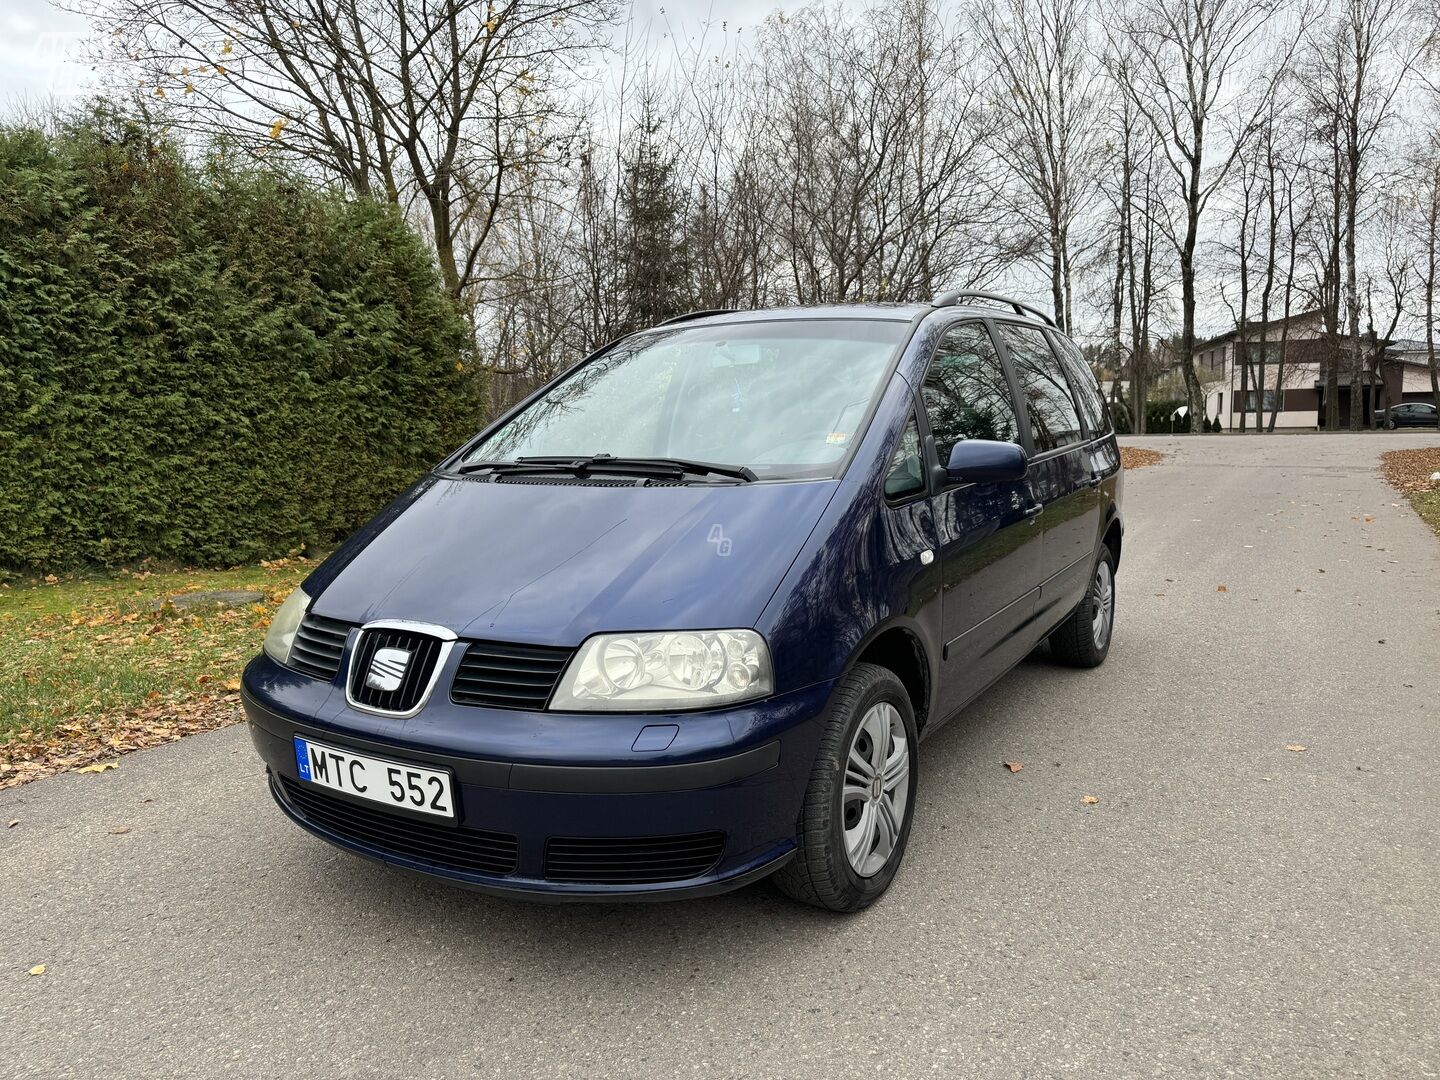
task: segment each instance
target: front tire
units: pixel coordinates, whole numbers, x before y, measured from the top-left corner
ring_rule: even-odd
[[[794,899],[838,912],[856,912],[870,905],[886,891],[900,866],[908,839],[915,802],[917,731],[908,692],[891,670],[862,662],[844,677],[834,695],[827,728],[823,736],[797,824],[797,855],[774,876],[779,889]]]
[[[1102,547],[1086,594],[1073,612],[1049,636],[1052,654],[1060,663],[1079,668],[1092,668],[1104,663],[1113,635],[1115,612],[1114,556],[1107,545]]]

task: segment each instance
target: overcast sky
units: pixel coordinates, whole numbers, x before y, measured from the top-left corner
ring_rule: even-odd
[[[70,98],[84,93],[92,76],[87,66],[78,60],[88,27],[84,18],[61,10],[46,0],[0,0],[0,117],[12,116],[19,107],[38,105],[52,98]],[[676,36],[693,41],[705,32],[706,23],[726,20],[730,33],[738,26],[747,30],[775,8],[798,6],[798,0],[632,0],[632,35],[647,39],[657,58],[674,49]]]
[[[45,0],[5,0],[0,5],[0,115],[8,115],[21,101],[39,102],[52,95],[68,96],[79,91],[89,74],[86,67],[70,59],[76,52],[86,29],[84,19],[55,8]]]

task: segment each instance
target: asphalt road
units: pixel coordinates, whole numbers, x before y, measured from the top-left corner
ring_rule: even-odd
[[[1130,472],[1116,642],[1104,668],[1080,674],[1033,657],[923,747],[917,818],[906,864],[886,899],[850,919],[790,905],[766,884],[718,899],[658,906],[557,908],[496,901],[401,875],[312,841],[272,807],[244,730],[233,728],[123,758],[117,771],[60,777],[0,793],[0,1076],[571,1077],[1135,1076],[1420,1077],[1440,1075],[1440,543],[1375,473],[1379,450],[1434,441],[1434,434],[1143,440],[1171,456],[1161,466]]]

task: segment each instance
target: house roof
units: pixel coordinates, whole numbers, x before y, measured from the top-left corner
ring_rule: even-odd
[[[1248,324],[1248,335],[1258,335],[1263,325],[1268,330],[1272,328],[1279,328],[1287,322],[1292,323],[1318,316],[1322,313],[1318,307],[1291,314],[1288,319],[1283,318],[1273,319],[1263,323],[1256,321]],[[1208,348],[1228,341],[1238,336],[1238,327],[1195,343],[1196,349]]]
[[[1405,353],[1418,352],[1423,353],[1428,351],[1428,346],[1426,341],[1422,339],[1398,339],[1391,342],[1386,349],[1387,353]],[[1440,350],[1440,342],[1437,342],[1437,350]]]

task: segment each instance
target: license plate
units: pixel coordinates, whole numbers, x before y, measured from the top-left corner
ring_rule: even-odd
[[[295,736],[294,743],[297,766],[301,780],[353,796],[393,807],[453,820],[455,816],[451,777],[448,772],[387,760],[336,748]]]

